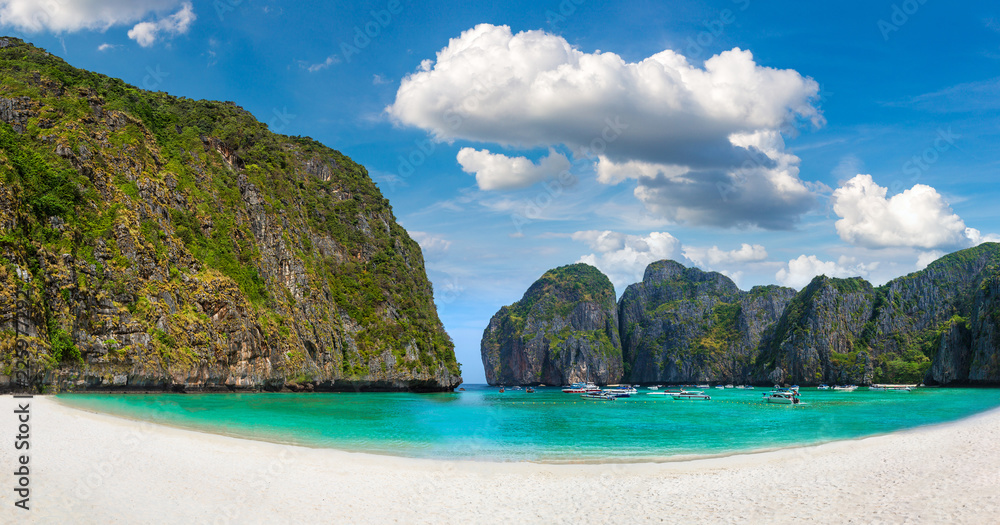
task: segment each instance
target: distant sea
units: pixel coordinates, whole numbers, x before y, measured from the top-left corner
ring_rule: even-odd
[[[195,430],[266,441],[406,457],[500,461],[591,462],[674,460],[697,456],[730,454],[855,438],[959,419],[1000,405],[1000,389],[926,388],[907,393],[860,390],[849,392],[802,389],[802,403],[796,406],[765,404],[761,397],[767,390],[710,389],[711,401],[681,401],[662,396],[638,395],[614,401],[583,400],[579,395],[562,393],[558,388],[538,388],[536,393],[509,389],[504,393],[484,385],[463,385],[466,391],[430,394],[385,393],[245,394],[61,394],[55,398],[68,406]]]

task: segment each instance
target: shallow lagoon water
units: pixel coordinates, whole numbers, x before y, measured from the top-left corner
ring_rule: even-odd
[[[676,401],[666,396],[648,396],[645,389],[630,398],[613,401],[583,400],[579,395],[562,393],[558,388],[538,388],[536,393],[508,389],[504,394],[491,387],[465,384],[465,392],[426,394],[391,393],[239,394],[61,394],[57,399],[69,406],[184,428],[259,440],[361,452],[424,458],[511,461],[575,462],[670,460],[695,456],[729,454],[855,438],[959,419],[1000,405],[1000,389],[919,389],[908,393],[861,390],[846,392],[802,388],[802,403],[797,406],[765,404],[761,397],[768,390],[708,389],[712,401]]]

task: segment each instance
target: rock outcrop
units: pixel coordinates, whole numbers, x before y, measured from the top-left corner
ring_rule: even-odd
[[[1000,244],[988,243],[942,257],[922,270],[875,287],[861,278],[842,279],[819,276],[799,292],[778,286],[759,286],[745,293],[724,275],[686,267],[672,260],[649,264],[642,282],[628,286],[617,304],[624,365],[621,378],[608,378],[608,382],[661,383],[723,382],[768,384],[873,383],[999,384],[1000,376]],[[493,337],[489,346],[484,336],[484,364],[487,348],[491,353],[488,366],[503,369],[505,356],[520,355],[506,350],[514,341]],[[491,323],[491,330],[504,334],[502,326]]]
[[[675,261],[658,261],[648,266],[642,282],[629,286],[621,297],[619,309],[627,381],[642,383],[687,383],[713,380],[743,382],[749,381],[750,366],[762,333],[760,328],[774,322],[794,293],[793,289],[777,287],[757,287],[749,292],[740,291],[733,281],[722,274],[685,267]]]
[[[390,207],[360,164],[308,138],[276,135],[234,103],[198,101],[143,91],[116,79],[76,69],[44,51],[9,37],[0,54],[0,235],[0,390],[11,388],[15,338],[27,342],[36,386],[47,389],[224,390],[248,389],[337,390],[449,390],[462,382],[452,343],[437,316],[420,248],[396,222]],[[18,293],[30,295],[21,308],[15,304]]]
[[[608,278],[594,267],[584,264],[575,264],[548,271],[529,288],[520,301],[502,308],[493,317],[483,335],[481,350],[488,383],[492,385],[536,385],[540,384],[559,385],[582,381],[592,381],[598,384],[615,383],[622,377],[622,354],[618,328],[618,314],[613,286]]]

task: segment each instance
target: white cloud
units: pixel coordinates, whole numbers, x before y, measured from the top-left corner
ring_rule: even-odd
[[[388,79],[379,74],[373,74],[373,85],[379,85],[390,84],[391,80]]]
[[[187,33],[192,23],[197,19],[193,11],[193,5],[186,1],[178,12],[154,22],[140,22],[127,32],[129,38],[136,41],[141,47],[148,47],[152,45],[163,35],[177,35]]]
[[[965,233],[967,239],[968,239],[971,246],[977,246],[985,242],[1000,242],[1000,235],[994,234],[989,234],[983,235],[978,229],[972,228],[966,228]]]
[[[955,213],[934,188],[920,184],[886,199],[887,188],[877,185],[870,175],[857,175],[833,192],[833,210],[841,219],[836,222],[836,230],[842,239],[855,245],[871,248],[898,247],[911,247],[927,249],[944,248],[961,248],[1000,238],[992,234],[984,236],[976,229],[967,227],[963,220]]]
[[[937,250],[928,251],[919,253],[917,261],[917,270],[921,270],[927,267],[931,263],[945,255],[945,252]]]
[[[133,23],[142,19],[151,13],[162,13],[181,5],[181,0],[0,0],[0,26],[11,27],[28,32],[50,31],[56,33],[73,32],[85,29],[103,31],[115,26]]]
[[[452,243],[442,236],[420,231],[409,231],[408,233],[412,239],[416,241],[421,247],[425,258],[433,258],[441,255],[449,249]]]
[[[101,52],[107,51],[108,50],[117,47],[108,43],[103,43],[96,49]]]
[[[858,263],[855,258],[841,256],[837,262],[821,260],[814,255],[802,255],[797,258],[790,260],[786,266],[778,271],[775,276],[780,284],[794,288],[800,289],[808,284],[815,276],[824,275],[831,277],[843,278],[860,276],[865,277],[878,268],[879,263]]]
[[[766,260],[768,255],[766,249],[761,245],[756,244],[752,245],[743,243],[739,249],[727,251],[721,250],[716,245],[710,248],[692,247],[685,247],[683,253],[687,258],[700,265],[711,267],[726,264],[741,264],[751,262],[757,262]]]
[[[686,262],[682,255],[680,241],[667,232],[652,232],[647,236],[630,235],[612,231],[577,231],[571,235],[573,240],[587,243],[594,252],[582,257],[578,260],[596,267],[606,274],[615,286],[619,294],[630,284],[641,281],[646,266],[655,261],[670,259]]]
[[[326,69],[333,65],[340,63],[340,58],[335,55],[330,55],[322,62],[315,64],[304,66],[308,71],[308,72],[312,73]]]
[[[475,174],[478,186],[482,190],[506,190],[526,187],[538,182],[557,175],[570,168],[571,163],[565,156],[551,149],[546,157],[541,158],[537,164],[524,157],[509,157],[505,155],[492,153],[488,150],[478,150],[466,147],[461,149],[457,155],[457,161],[466,173]]]
[[[734,49],[708,59],[702,68],[691,65],[682,55],[668,49],[635,63],[608,52],[584,53],[559,36],[536,30],[513,34],[508,27],[483,24],[466,31],[437,53],[436,59],[423,61],[419,70],[403,79],[395,100],[385,111],[396,123],[424,128],[440,141],[460,139],[525,148],[564,145],[578,156],[600,156],[599,180],[612,184],[633,177],[640,182],[635,194],[651,209],[680,220],[721,225],[759,224],[765,227],[789,227],[796,217],[813,205],[811,193],[798,178],[797,158],[784,153],[779,131],[806,119],[819,126],[824,120],[813,103],[819,84],[793,71],[758,66],[749,51]],[[766,152],[755,142],[771,142],[772,149]],[[690,207],[691,213],[677,212]]]

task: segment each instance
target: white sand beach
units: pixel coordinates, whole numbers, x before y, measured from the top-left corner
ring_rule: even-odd
[[[565,465],[419,460],[280,445],[189,431],[71,409],[43,396],[30,399],[30,512],[14,507],[16,404],[11,395],[0,398],[1,523],[380,523],[789,523],[998,523],[1000,512],[1000,408],[960,421],[870,438],[754,454],[666,463]]]

